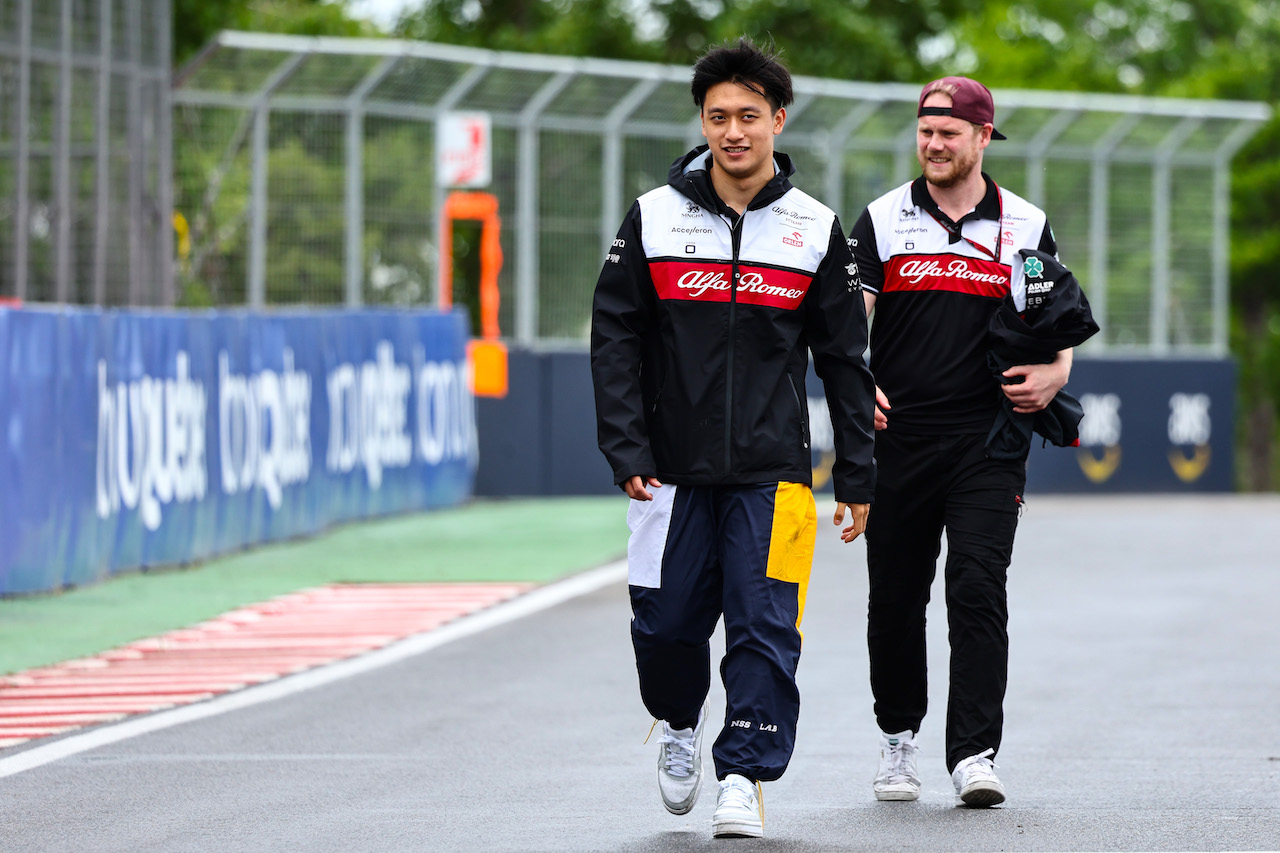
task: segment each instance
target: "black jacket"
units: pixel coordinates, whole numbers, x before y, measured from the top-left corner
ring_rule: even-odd
[[[874,492],[873,429],[874,382],[862,356],[868,338],[865,311],[857,270],[835,213],[790,184],[791,162],[784,154],[775,154],[776,173],[740,217],[715,196],[708,172],[710,156],[703,145],[673,163],[667,185],[645,194],[630,209],[606,258],[595,290],[591,337],[591,358],[600,447],[613,469],[615,484],[639,474],[679,485],[740,485],[779,481],[813,483],[805,377],[810,349],[825,387],[835,433],[834,489],[837,501],[870,503]]]
[[[1027,297],[1025,312],[1018,312],[1010,295],[1006,297],[992,319],[988,333],[988,366],[999,382],[1006,384],[1022,381],[1022,377],[1004,378],[1002,373],[1014,365],[1051,363],[1059,351],[1081,344],[1099,330],[1087,300],[1073,274],[1050,253],[1028,249],[1021,252]],[[1058,447],[1078,445],[1078,427],[1084,409],[1072,395],[1061,389],[1046,408],[1033,414],[1013,412],[1013,404],[998,390],[1002,405],[988,435],[986,450],[991,458],[1014,459],[1027,456],[1033,431]]]

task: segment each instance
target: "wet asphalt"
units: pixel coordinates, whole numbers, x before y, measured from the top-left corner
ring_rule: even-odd
[[[655,745],[643,745],[651,721],[639,703],[629,641],[626,587],[620,578],[590,593],[390,665],[291,696],[102,746],[0,779],[0,849],[7,851],[663,851],[749,849],[757,851],[968,850],[1279,850],[1280,834],[1280,497],[1216,496],[1079,498],[1031,495],[1022,521],[1010,576],[1011,654],[1005,740],[996,762],[1010,798],[996,810],[958,809],[943,761],[942,729],[947,651],[940,579],[930,609],[931,711],[920,734],[923,795],[916,803],[877,803],[870,794],[877,754],[864,641],[866,587],[863,545],[841,545],[833,527],[822,524],[805,620],[800,678],[803,703],[796,754],[784,779],[765,785],[765,838],[712,841],[713,781],[691,814],[675,818],[661,809],[654,780]],[[714,719],[724,710],[717,677],[710,700]],[[820,521],[831,507],[819,499]]]

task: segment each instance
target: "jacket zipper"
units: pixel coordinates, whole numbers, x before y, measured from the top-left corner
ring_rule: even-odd
[[[736,224],[730,221],[732,250],[729,312],[725,406],[726,410],[725,421],[725,440],[724,473],[726,477],[732,469],[731,449],[732,445],[733,391],[736,314],[736,295],[739,277],[739,256],[742,225],[746,211],[738,217]]]

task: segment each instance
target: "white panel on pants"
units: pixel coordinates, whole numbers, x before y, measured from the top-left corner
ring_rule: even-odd
[[[630,585],[656,589],[661,587],[661,570],[677,486],[665,483],[662,487],[649,489],[654,498],[650,501],[630,500],[627,521],[631,534],[628,543],[628,579]]]

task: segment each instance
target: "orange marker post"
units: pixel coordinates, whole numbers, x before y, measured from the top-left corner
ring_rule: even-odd
[[[480,220],[481,226],[479,298],[480,304],[481,336],[468,343],[468,359],[471,367],[472,389],[477,396],[505,397],[508,390],[507,347],[501,342],[498,315],[500,296],[498,277],[503,260],[500,242],[500,222],[497,197],[490,193],[474,192],[454,192],[447,196],[441,218],[440,304],[444,309],[452,306],[453,264],[453,222],[457,219]]]

